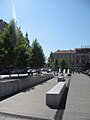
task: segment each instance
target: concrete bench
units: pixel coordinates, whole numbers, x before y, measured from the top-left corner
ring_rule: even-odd
[[[59,106],[61,99],[66,87],[66,82],[60,82],[56,85],[50,90],[46,93],[46,105],[49,106]]]
[[[65,81],[65,80],[64,76],[59,76],[58,78],[58,82]]]

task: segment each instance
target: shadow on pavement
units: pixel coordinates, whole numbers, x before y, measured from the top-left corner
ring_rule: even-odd
[[[66,105],[67,97],[69,88],[67,87],[66,86],[64,93],[60,102],[59,106],[47,106],[50,107],[52,109],[57,109],[57,111],[54,117],[54,120],[62,120],[63,115]]]
[[[2,101],[8,98],[20,93],[21,92],[29,92],[31,90],[35,90],[35,87],[39,85],[42,85],[48,82],[46,81],[48,80],[41,82],[34,85],[28,87],[16,92],[12,93],[1,98],[0,97],[0,101]],[[26,76],[22,77],[21,75],[21,79],[22,78],[28,77]]]
[[[29,92],[31,90],[35,90],[35,87],[39,85],[43,85],[43,84],[47,83],[47,81],[43,81],[43,82],[38,83],[35,85],[23,90],[22,92]]]

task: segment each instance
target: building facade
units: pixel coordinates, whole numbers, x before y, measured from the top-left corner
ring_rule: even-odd
[[[53,53],[54,58],[56,58],[57,59],[59,64],[60,64],[60,59],[63,58],[67,61],[72,61],[74,65],[75,70],[80,71],[85,69],[87,63],[89,63],[90,65],[90,48],[77,48],[73,50],[69,49],[71,50],[57,50],[57,51]]]
[[[7,27],[8,24],[4,21],[1,19],[0,20],[0,31],[1,31],[6,27]]]
[[[80,72],[81,69],[85,69],[86,65],[86,64],[90,64],[90,48],[77,48],[76,51],[75,64],[76,70],[77,68]]]

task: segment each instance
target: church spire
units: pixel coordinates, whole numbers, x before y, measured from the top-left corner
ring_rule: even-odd
[[[29,47],[30,42],[29,44],[28,33],[26,31],[26,41]]]

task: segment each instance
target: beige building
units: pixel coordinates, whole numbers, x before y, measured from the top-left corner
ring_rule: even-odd
[[[57,51],[53,53],[54,57],[58,60],[58,63],[62,57],[63,58],[67,61],[69,60],[73,61],[75,69],[81,71],[79,70],[85,69],[86,64],[89,63],[90,65],[90,48],[77,48],[73,50],[69,49],[71,50],[57,50]]]

